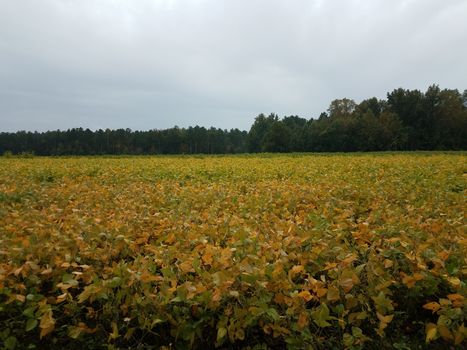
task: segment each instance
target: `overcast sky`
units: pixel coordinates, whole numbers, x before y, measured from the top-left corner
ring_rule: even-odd
[[[424,89],[436,82],[442,88],[467,89],[467,0],[113,0],[0,0],[0,131],[65,129],[73,127],[149,129],[196,125],[247,129],[260,112],[316,118],[326,109],[332,99],[346,97],[359,101],[372,95],[383,99],[387,92],[399,87]]]

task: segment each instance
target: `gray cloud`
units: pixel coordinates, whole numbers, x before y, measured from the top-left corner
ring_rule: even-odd
[[[258,113],[296,114],[309,118],[318,116],[334,98],[347,97],[357,100],[372,96],[384,97],[386,92],[398,87],[426,89],[430,83],[438,83],[443,87],[467,89],[467,2],[463,0],[367,0],[238,0],[234,1],[206,0],[0,0],[0,130],[42,130],[73,127],[150,129],[194,125],[247,129]]]

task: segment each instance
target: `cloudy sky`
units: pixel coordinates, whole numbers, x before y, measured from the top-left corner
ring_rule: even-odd
[[[316,117],[327,108],[331,99],[346,97],[359,101],[372,96],[383,98],[387,92],[399,87],[424,89],[436,82],[443,88],[467,89],[467,0],[85,0],[0,0],[0,131],[65,129],[70,127],[148,129],[195,125],[248,129],[257,114],[275,112],[281,116],[293,114],[308,118]]]

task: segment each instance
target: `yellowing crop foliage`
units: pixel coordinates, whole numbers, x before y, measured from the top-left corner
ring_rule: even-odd
[[[465,220],[467,167],[464,153],[417,153],[409,154],[224,156],[220,157],[0,158],[0,342],[5,349],[57,348],[222,348],[357,349],[364,348],[465,347],[467,332],[465,327],[466,307],[467,241]]]

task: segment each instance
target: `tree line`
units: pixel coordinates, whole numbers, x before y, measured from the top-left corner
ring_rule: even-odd
[[[267,116],[263,114],[257,116],[248,132],[237,129],[225,130],[217,128],[194,127],[184,128],[175,127],[163,130],[137,131],[126,129],[92,131],[88,129],[77,128],[64,131],[30,132],[20,131],[12,133],[6,132],[0,133],[0,152],[16,154],[29,153],[41,155],[168,154],[216,154],[256,152],[328,152],[410,150],[467,150],[467,89],[462,94],[456,89],[441,89],[436,85],[432,85],[424,92],[417,90],[396,89],[387,94],[387,99],[368,98],[358,104],[353,100],[345,98],[332,101],[327,111],[322,113],[317,119],[307,119],[297,116],[287,116],[280,119],[274,112]]]
[[[12,154],[31,153],[38,155],[110,155],[133,154],[210,154],[243,153],[248,149],[246,145],[248,133],[234,128],[230,131],[214,128],[197,127],[182,128],[176,127],[164,130],[134,131],[129,129],[103,130],[91,131],[90,129],[76,128],[64,131],[30,132],[21,131],[13,133],[0,133],[0,152],[11,152]]]

